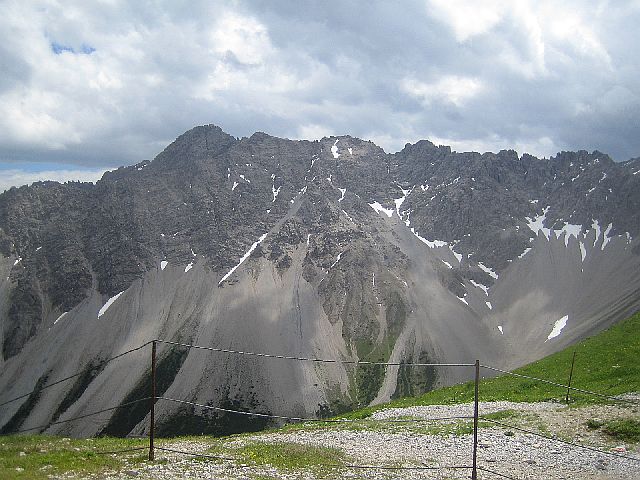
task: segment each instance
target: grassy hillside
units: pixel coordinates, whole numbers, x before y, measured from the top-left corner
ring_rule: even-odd
[[[593,337],[588,338],[577,344],[550,356],[514,371],[519,374],[545,379],[560,384],[567,384],[574,351],[576,355],[572,383],[573,387],[612,396],[629,392],[640,392],[640,317],[640,312],[628,319]],[[566,389],[529,379],[506,375],[490,378],[484,378],[493,376],[491,371],[481,367],[480,400],[485,401],[509,400],[522,402],[555,401],[565,401]],[[417,405],[449,404],[471,402],[474,397],[474,382],[462,384],[436,390],[416,398],[402,398],[387,404],[367,408],[346,414],[342,417],[357,418],[366,417],[374,411],[384,408]],[[572,391],[569,400],[574,404],[602,403],[602,398]],[[469,378],[473,378],[473,368],[469,367]]]

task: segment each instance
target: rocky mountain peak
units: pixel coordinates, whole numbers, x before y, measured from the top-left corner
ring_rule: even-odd
[[[188,130],[153,159],[107,173],[95,184],[44,182],[0,194],[0,328],[2,344],[0,388],[17,378],[36,379],[100,354],[106,358],[122,346],[156,337],[193,340],[222,347],[378,361],[492,359],[506,367],[528,361],[610,324],[640,306],[640,180],[638,160],[618,165],[601,152],[563,152],[547,160],[505,149],[497,153],[460,152],[422,140],[390,155],[374,144],[348,135],[294,141],[259,133],[238,140],[213,124]],[[213,369],[204,361],[179,357],[196,373],[183,380],[202,402],[246,402],[252,385],[261,385],[258,396],[269,409],[283,408],[269,391],[303,391],[301,403],[286,404],[301,414],[382,400],[435,382],[436,376],[421,378],[373,369],[314,372],[254,365],[242,379],[232,377],[245,361],[229,360],[228,369]],[[81,356],[64,358],[51,349],[72,341],[87,345]],[[546,341],[555,321],[569,316],[563,341]],[[459,379],[453,371],[444,371],[437,380],[443,384]],[[209,371],[231,372],[208,386]],[[119,399],[135,391],[135,385],[123,383]],[[27,364],[49,369],[21,376]]]

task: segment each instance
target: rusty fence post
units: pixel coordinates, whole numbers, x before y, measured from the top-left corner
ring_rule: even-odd
[[[152,343],[151,366],[151,395],[150,418],[149,441],[149,460],[154,462],[155,454],[154,450],[155,422],[155,411],[156,389],[156,343],[155,339]]]
[[[479,391],[480,367],[479,360],[475,360],[475,381],[474,404],[474,416],[473,437],[474,435],[473,444],[473,455],[472,476],[472,480],[477,480],[477,458],[478,436],[479,405]]]
[[[565,399],[565,403],[569,404],[569,398],[574,367],[576,355],[577,350],[574,350],[573,355],[572,361],[569,378],[567,387],[567,391]]]

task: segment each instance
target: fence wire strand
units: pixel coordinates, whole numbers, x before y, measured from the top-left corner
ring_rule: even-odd
[[[204,409],[248,416],[252,416],[285,420],[293,422],[297,422],[336,423],[356,423],[367,419],[325,419],[309,417],[296,417],[270,414],[254,412],[242,411],[212,406],[184,400],[175,399],[168,397],[156,397],[157,400],[162,400],[182,404],[200,407]],[[376,422],[391,423],[415,423],[435,421],[460,420],[469,420],[475,418],[472,416],[450,416],[448,417],[426,418],[404,419],[387,419],[375,420]]]
[[[253,352],[235,350],[202,346],[162,340],[156,340],[157,342],[171,345],[210,351],[215,352],[266,358],[290,360],[337,364],[360,365],[389,366],[424,367],[474,367],[476,364],[468,363],[414,363],[392,362],[376,362],[353,360],[346,360],[326,359],[310,357],[291,356]]]
[[[86,367],[84,369],[64,378],[35,389],[25,394],[15,397],[0,404],[1,407],[18,400],[28,397],[33,394],[44,390],[69,380],[77,377],[81,375],[86,371]],[[94,368],[104,365],[125,355],[142,349],[152,343],[154,341],[149,341],[137,347],[121,353],[108,359],[101,361],[94,366]]]
[[[78,416],[63,420],[60,420],[39,426],[22,429],[15,430],[14,432],[2,434],[1,436],[6,436],[11,434],[20,433],[36,430],[44,430],[54,425],[71,422],[76,420],[85,418],[103,413],[109,411],[115,410],[119,408],[123,408],[140,402],[147,401],[151,399],[151,397],[147,397],[124,403],[117,406],[106,408],[101,410]]]

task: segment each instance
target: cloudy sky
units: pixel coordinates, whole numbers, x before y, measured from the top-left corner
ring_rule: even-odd
[[[561,150],[598,149],[621,161],[640,155],[640,0],[589,1],[585,0],[349,0],[123,1],[119,0],[61,1],[0,0],[0,189],[41,178],[93,180],[104,170],[152,158],[182,132],[196,125],[213,123],[239,138],[260,130],[281,137],[314,139],[334,134],[346,134],[372,140],[389,152],[399,151],[407,143],[426,138],[457,150],[496,151],[505,147],[548,157]]]

